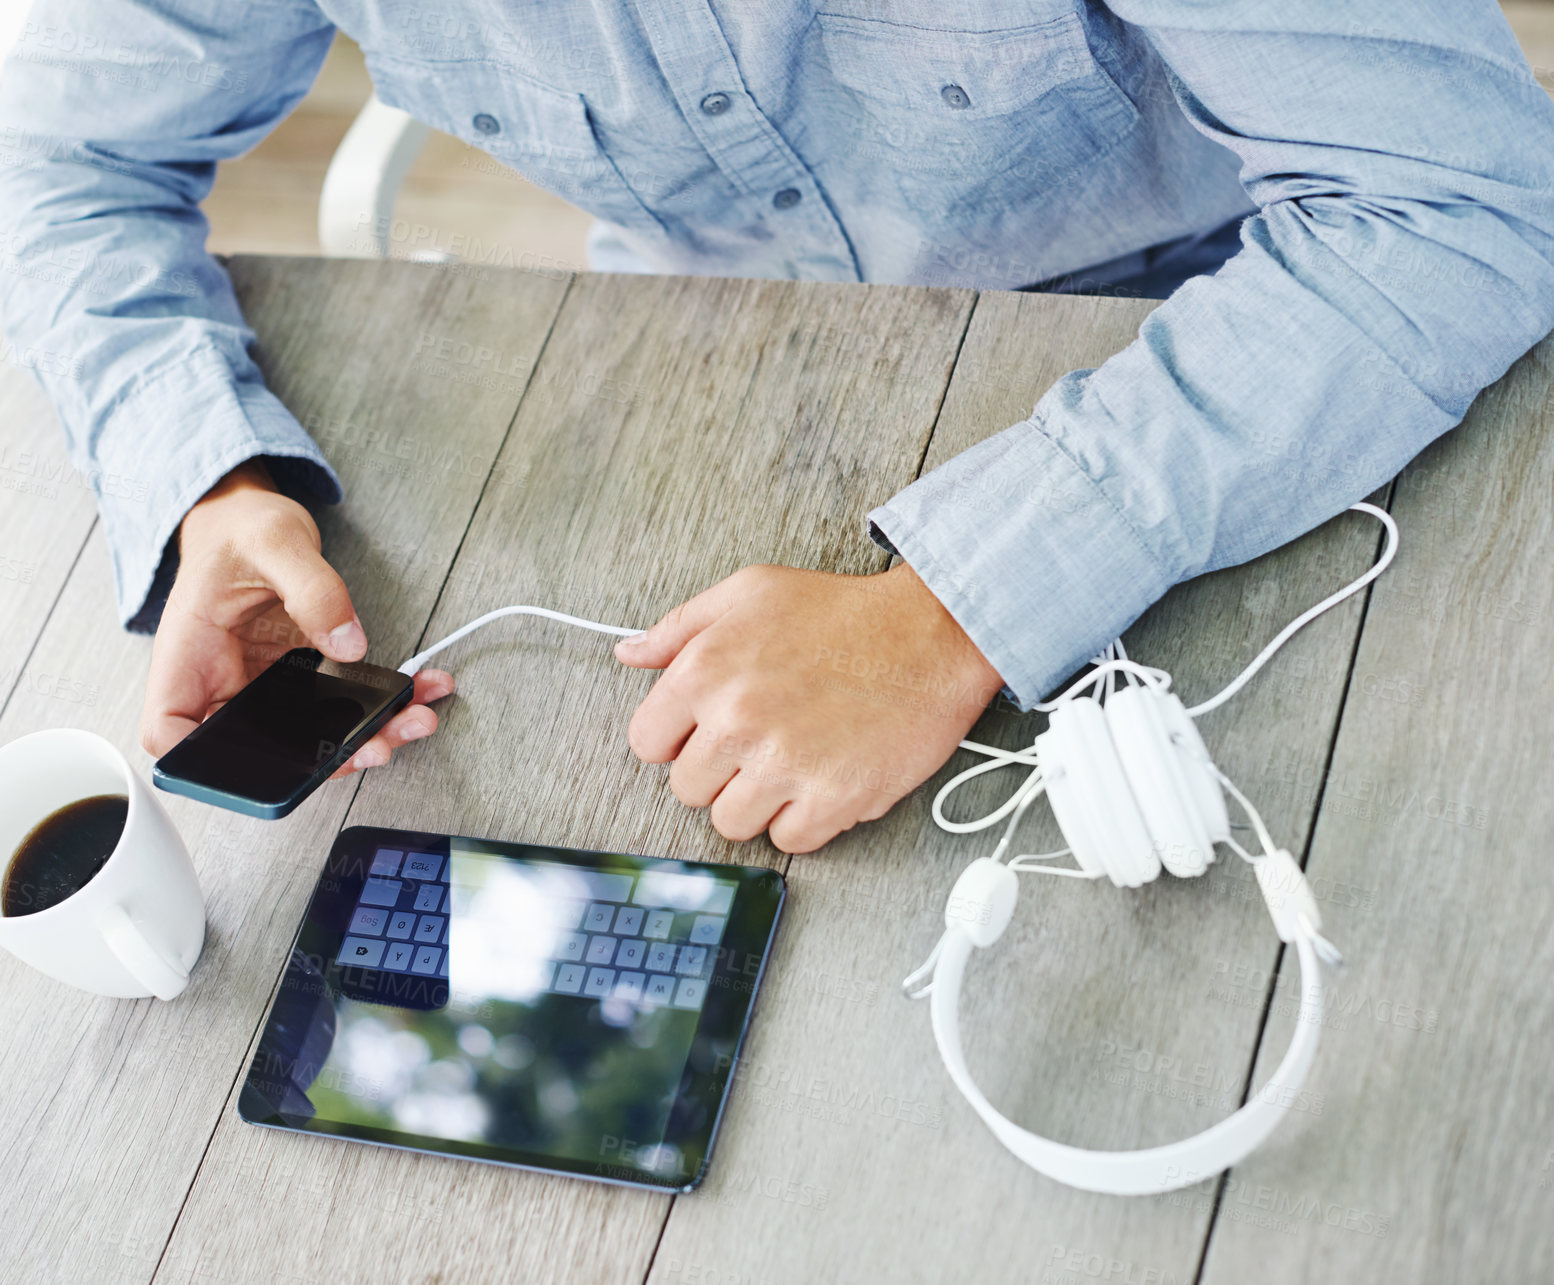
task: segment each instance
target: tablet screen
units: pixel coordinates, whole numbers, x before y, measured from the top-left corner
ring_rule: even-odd
[[[701,1176],[781,899],[781,880],[773,871],[357,828],[342,835],[303,924],[239,1106],[249,1120],[638,1184],[687,1189]]]

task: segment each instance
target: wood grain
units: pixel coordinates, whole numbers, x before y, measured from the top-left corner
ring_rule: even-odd
[[[1477,401],[1464,424],[1425,452],[1400,478],[1394,510],[1402,533],[1398,561],[1376,585],[1319,814],[1307,871],[1325,886],[1358,890],[1331,907],[1329,928],[1350,961],[1331,986],[1311,1087],[1327,1105],[1299,1145],[1255,1154],[1233,1174],[1221,1205],[1204,1279],[1214,1285],[1247,1280],[1485,1281],[1546,1279],[1554,1250],[1554,1104],[1548,1084],[1554,1034],[1547,980],[1554,968],[1554,913],[1549,892],[1554,803],[1548,784],[1548,733],[1554,719],[1546,627],[1554,604],[1546,562],[1554,518],[1553,340],[1545,340]],[[1259,1065],[1278,1055],[1291,1033],[1297,966],[1289,957],[1281,970]]]
[[[96,517],[94,498],[85,478],[71,466],[63,434],[55,413],[29,371],[0,361],[0,623],[0,711],[21,678],[23,667],[80,553]]]
[[[582,276],[571,289],[427,634],[435,639],[494,606],[526,601],[609,622],[645,623],[745,563],[771,560],[857,572],[882,569],[887,556],[864,536],[861,513],[910,479],[928,439],[972,304],[970,292],[744,281]],[[158,1279],[270,1280],[290,1270],[311,1279],[411,1279],[633,1282],[644,1279],[671,1198],[655,1194],[255,1130],[226,1110]],[[732,846],[668,794],[663,769],[639,764],[625,746],[625,719],[652,679],[615,663],[607,640],[537,620],[497,624],[446,655],[461,684],[436,738],[365,784],[349,820],[679,857],[781,862],[769,844]],[[287,1181],[265,1181],[258,1201],[254,1179],[270,1165],[286,1165]]]
[[[978,759],[964,753],[889,816],[791,863],[789,911],[722,1140],[703,1193],[676,1201],[651,1278],[666,1285],[689,1280],[978,1282],[1085,1279],[1099,1261],[1114,1279],[1190,1281],[1208,1228],[1208,1204],[1101,1197],[1074,1191],[1034,1174],[1002,1149],[951,1086],[933,1044],[926,1005],[906,1002],[897,987],[942,932],[944,899],[960,869],[992,848],[997,835],[949,836],[934,827],[928,805],[945,778]],[[1191,882],[1165,878],[1141,892],[1028,875],[1014,924],[991,955],[973,962],[962,1007],[968,1061],[994,1103],[1030,1128],[1082,1146],[1128,1148],[1162,1143],[1202,1129],[1238,1105],[1257,1036],[1259,1012],[1214,1001],[1197,975],[1206,956],[1267,970],[1279,944],[1239,869]],[[1184,695],[1201,698],[1229,679],[1288,618],[1367,565],[1375,530],[1359,517],[1339,521],[1260,561],[1177,589],[1127,635],[1131,654],[1172,670]],[[1096,365],[1130,341],[1149,305],[1133,301],[982,293],[927,460],[928,468],[1029,414],[1040,393],[1067,370]],[[1360,614],[1352,603],[1302,634],[1225,717],[1204,719],[1206,739],[1232,780],[1253,775],[1270,758],[1304,779],[1321,768],[1330,743]],[[1261,801],[1272,829],[1298,851],[1311,819],[1314,788]],[[972,737],[1000,744],[1030,744],[1040,717],[991,712]],[[1062,846],[1044,808],[1027,817],[1018,851],[1043,852]],[[1013,785],[993,780],[957,805],[957,816],[987,812]],[[1270,1148],[1302,1147],[1304,1121],[1292,1120]]]
[[[0,1258],[7,1281],[149,1281],[263,1011],[323,858],[356,786],[334,782],[281,822],[250,821],[175,797],[165,800],[194,857],[207,901],[208,941],[190,989],[175,1003],[109,1000],[70,990],[0,954],[0,1150],[7,1172],[0,1194]],[[442,270],[408,265],[238,260],[231,266],[272,386],[302,420],[319,430],[349,488],[348,505],[320,515],[325,550],[354,590],[377,659],[401,660],[423,628],[518,399],[507,389],[457,383],[417,369],[414,350],[424,329],[470,344],[537,356],[568,282],[506,273],[499,289]],[[90,727],[118,745],[145,776],[150,763],[136,743],[150,640],[121,633],[115,621],[105,548],[95,534],[38,641],[0,726],[0,740],[50,725]],[[47,518],[63,538],[79,539],[64,504]],[[377,445],[354,440],[342,424],[381,434]],[[399,471],[401,442],[420,463]]]
[[[331,784],[284,822],[257,823],[169,798],[208,895],[210,938],[193,987],[177,1004],[100,1000],[56,985],[0,954],[1,1277],[29,1281],[551,1280],[653,1282],[1195,1280],[1308,1280],[1536,1280],[1549,1257],[1554,1165],[1547,1074],[1554,1032],[1543,990],[1551,957],[1543,730],[1554,712],[1542,637],[1553,603],[1538,559],[1550,536],[1552,347],[1525,359],[1396,484],[1403,553],[1369,602],[1356,598],[1306,630],[1203,731],[1217,760],[1308,865],[1330,933],[1352,960],[1336,982],[1309,1096],[1262,1150],[1221,1182],[1146,1201],[1086,1196],[1038,1177],[1003,1151],[954,1092],[934,1052],[926,1010],[895,991],[935,940],[952,879],[992,838],[942,836],[928,817],[932,795],[963,758],[879,822],[789,865],[790,905],[707,1183],[695,1196],[671,1198],[255,1129],[235,1118],[232,1093],[325,850],[341,823],[408,824],[590,847],[783,865],[769,844],[729,845],[626,750],[624,724],[652,678],[614,665],[605,639],[534,621],[505,622],[447,655],[461,682],[438,734],[360,784]],[[320,515],[326,550],[351,584],[377,659],[390,664],[494,604],[528,600],[614,623],[644,624],[742,564],[765,560],[860,573],[885,565],[861,518],[916,474],[1023,417],[1052,380],[1123,347],[1150,305],[1116,300],[764,282],[517,274],[473,267],[237,259],[232,266],[270,384],[321,440],[347,482],[348,504]],[[1292,984],[1252,882],[1228,856],[1202,881],[1161,880],[1144,893],[1027,877],[1014,926],[974,971],[963,1006],[970,1065],[1010,1117],[1078,1145],[1132,1147],[1181,1137],[1228,1113],[1288,1043]],[[37,567],[31,584],[0,582],[10,680],[0,740],[46,725],[93,727],[149,769],[135,742],[149,643],[121,634],[87,494],[0,502],[0,541]],[[1176,589],[1127,635],[1131,654],[1169,669],[1189,701],[1218,690],[1285,621],[1369,564],[1375,524],[1347,515],[1266,558]],[[55,449],[42,399],[13,371],[0,378],[0,452]],[[973,735],[1002,744],[1029,743],[1042,721],[995,708]],[[1023,850],[1047,851],[1057,834],[1039,808],[1025,823]],[[990,807],[1010,786],[985,779],[958,806]]]

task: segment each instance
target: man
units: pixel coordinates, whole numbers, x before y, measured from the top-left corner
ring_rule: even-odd
[[[332,657],[359,659],[367,640],[300,499],[337,501],[339,483],[315,445],[259,381],[227,278],[205,254],[199,206],[219,161],[252,147],[305,93],[337,25],[361,43],[381,98],[487,151],[603,219],[602,264],[730,275],[1097,290],[1167,297],[1125,352],[1053,386],[1029,420],[990,437],[868,515],[871,533],[904,560],[878,577],[752,567],[701,593],[616,653],[625,664],[665,671],[630,721],[630,745],[644,760],[673,762],[671,789],[729,836],[805,852],[888,807],[947,758],[988,697],[1001,688],[1027,708],[1180,580],[1249,559],[1297,536],[1389,479],[1554,323],[1554,112],[1491,1],[988,0],[984,3],[713,3],[532,6],[456,0],[434,7],[386,1],[43,0],[0,85],[7,237],[0,303],[15,339],[72,358],[39,373],[61,411],[79,467],[148,480],[148,502],[99,497],[125,623],[156,634],[142,737],[162,752],[246,680],[245,639],[295,628]],[[814,656],[826,647],[923,673],[965,697],[937,710],[875,705],[806,682]],[[437,724],[429,703],[453,688],[448,674],[426,671],[408,708],[350,764],[369,767]],[[840,791],[732,762],[716,745],[731,735],[789,763],[853,764]]]

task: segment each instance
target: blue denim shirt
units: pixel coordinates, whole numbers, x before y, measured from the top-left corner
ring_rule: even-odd
[[[262,454],[293,492],[333,501],[339,483],[315,444],[261,382],[227,277],[204,251],[200,209],[218,161],[248,151],[307,91],[337,26],[358,40],[381,99],[483,150],[607,222],[618,251],[665,272],[1008,288],[1174,289],[1130,346],[1097,369],[1065,375],[1023,420],[931,472],[868,514],[869,530],[914,566],[1027,706],[1184,578],[1249,559],[1306,531],[1389,479],[1554,323],[1554,112],[1491,0],[1107,0],[935,0],[512,6],[504,0],[264,0],[41,0],[0,82],[0,303],[13,341],[59,406],[76,462],[96,482],[124,620],[152,627],[172,562],[163,552],[189,504],[238,461]],[[493,263],[492,247],[448,246]]]

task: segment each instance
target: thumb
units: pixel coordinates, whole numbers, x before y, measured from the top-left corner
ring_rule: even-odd
[[[251,562],[280,599],[288,615],[317,649],[334,661],[351,662],[361,660],[366,654],[367,640],[345,584],[303,531],[299,529],[296,539],[250,552]]]
[[[635,668],[660,669],[667,667],[691,639],[725,613],[732,604],[729,581],[725,579],[673,609],[646,632],[621,640],[615,647],[615,655],[622,663]]]

